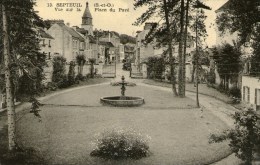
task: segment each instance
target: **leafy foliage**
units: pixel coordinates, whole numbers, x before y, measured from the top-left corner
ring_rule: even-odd
[[[70,63],[68,75],[68,81],[69,85],[71,85],[75,84],[75,62],[71,61]]]
[[[232,87],[229,91],[229,94],[233,97],[237,98],[241,98],[241,90],[240,89],[236,87]]]
[[[229,145],[234,153],[235,153],[237,157],[245,161],[247,165],[251,165],[253,163],[251,163],[253,159],[253,155],[256,150],[256,148],[260,146],[260,129],[258,125],[258,123],[260,119],[259,117],[253,109],[250,108],[244,111],[236,112],[234,116],[233,117],[235,120],[235,128],[233,129],[227,130],[225,131],[221,134],[217,135],[215,134],[211,135],[210,139],[210,143],[217,143],[221,142],[225,140],[230,140],[230,144]]]
[[[128,158],[135,159],[139,159],[143,157],[147,157],[149,154],[149,146],[148,144],[149,138],[147,135],[146,137],[139,133],[131,129],[132,130],[126,130],[120,129],[118,130],[114,129],[116,130],[108,131],[104,132],[98,135],[94,143],[95,148],[93,150],[90,155],[99,157],[107,159],[124,159]]]
[[[131,43],[134,44],[136,43],[136,39],[133,37],[125,34],[121,34],[120,37],[120,43],[123,44]]]
[[[21,84],[27,84],[31,85],[33,94],[42,90],[42,80],[44,79],[43,68],[46,64],[45,61],[46,55],[40,52],[40,48],[39,44],[40,40],[37,30],[38,27],[44,27],[43,21],[36,13],[33,8],[35,2],[31,0],[20,1],[18,0],[2,0],[0,3],[1,4],[5,5],[7,16],[8,28],[10,41],[11,63],[9,68],[12,72],[12,77],[13,85],[15,85],[14,89],[18,89],[18,81],[20,84],[20,92],[29,92],[24,90],[23,91]],[[18,79],[18,68],[25,77]],[[1,14],[0,20],[2,23],[2,12]],[[2,36],[2,31],[0,31],[0,35]],[[2,39],[0,42],[2,46]]]
[[[32,105],[31,104],[31,108],[30,113],[33,113],[37,118],[38,116],[39,121],[41,121],[41,117],[39,113],[40,109],[40,105],[41,106],[43,105],[36,99],[37,98],[31,97],[29,101]]]
[[[96,59],[94,58],[89,58],[89,61],[91,65],[90,70],[90,77],[93,78],[94,78],[94,65],[96,61]]]
[[[221,78],[224,79],[225,77],[229,79],[229,78],[233,77],[237,77],[239,72],[240,72],[241,66],[240,58],[241,56],[241,52],[239,48],[240,47],[231,46],[231,45],[226,43],[221,47],[214,47],[212,51],[213,53],[213,57],[216,63],[218,72]]]
[[[162,79],[163,77],[163,76],[165,69],[165,63],[163,58],[161,57],[149,57],[148,59],[147,66],[147,70],[148,78],[150,78],[154,79],[154,78],[158,79]]]
[[[248,38],[252,34],[253,28],[256,24],[256,23],[260,21],[260,10],[258,9],[259,5],[260,5],[258,0],[229,0],[229,1],[226,6],[226,9],[223,10],[218,17],[217,16],[216,22],[218,26],[218,30],[219,30],[223,36],[228,29],[231,33],[238,32],[240,37],[240,40],[243,44]]]
[[[67,81],[67,76],[65,72],[66,70],[66,59],[62,56],[55,56],[53,59],[53,67],[52,82],[53,82],[57,83],[58,87],[63,87],[65,82]]]
[[[253,41],[252,45],[253,51],[253,55],[251,59],[251,63],[250,74],[253,76],[260,76],[260,25],[258,25],[255,29],[253,33]]]

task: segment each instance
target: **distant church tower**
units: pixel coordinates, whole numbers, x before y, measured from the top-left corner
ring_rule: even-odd
[[[88,31],[89,36],[90,35],[93,35],[93,27],[92,20],[92,16],[89,9],[88,2],[86,2],[86,7],[84,13],[82,17],[82,22],[81,27]]]

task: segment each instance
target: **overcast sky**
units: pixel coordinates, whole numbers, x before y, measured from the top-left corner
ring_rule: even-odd
[[[88,1],[89,3],[89,8],[93,18],[94,29],[111,30],[130,35],[135,35],[136,30],[142,30],[142,27],[131,26],[136,19],[145,10],[141,9],[135,10],[133,8],[133,0],[42,0],[36,0],[37,4],[35,10],[39,11],[39,15],[44,19],[63,19],[66,23],[70,23],[71,26],[81,26],[81,18],[83,13],[85,9],[86,3]],[[204,0],[205,3],[213,9],[210,11],[206,11],[207,18],[206,22],[209,38],[208,36],[207,42],[209,46],[215,45],[216,39],[216,33],[214,27],[212,23],[214,24],[216,15],[214,11],[224,4],[228,0]],[[64,11],[55,11],[55,6],[56,8],[57,3],[79,3],[83,6],[78,8],[82,11],[76,11],[78,7],[73,7],[73,11],[65,11],[67,7],[62,7]],[[98,8],[102,9],[107,9],[106,12],[99,11],[95,11],[95,7],[94,6],[96,2],[100,5],[105,4],[107,7],[101,6]],[[125,9],[129,8],[129,12],[118,12],[119,8]],[[111,12],[108,10],[111,8],[110,5],[114,5],[111,7],[117,11]],[[51,4],[52,2],[52,7],[47,7]]]

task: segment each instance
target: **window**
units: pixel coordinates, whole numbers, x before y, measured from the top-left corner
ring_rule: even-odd
[[[49,40],[49,47],[51,47],[51,40]]]
[[[49,51],[48,55],[48,59],[51,59],[51,56]]]
[[[45,46],[45,39],[43,39],[42,42],[42,46]]]
[[[243,100],[248,103],[250,103],[250,88],[246,86],[243,86]]]

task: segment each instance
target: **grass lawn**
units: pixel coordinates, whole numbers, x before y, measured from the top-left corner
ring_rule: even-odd
[[[226,156],[231,153],[227,144],[228,143],[214,144],[208,144],[208,138],[211,133],[219,132],[227,128],[225,124],[213,115],[207,109],[202,112],[198,109],[192,107],[196,104],[191,99],[186,98],[182,101],[177,98],[172,96],[172,93],[146,87],[127,87],[126,95],[135,95],[144,97],[146,102],[144,106],[132,108],[125,108],[105,107],[99,104],[99,96],[116,95],[120,95],[120,88],[105,85],[94,87],[81,89],[50,98],[43,103],[47,104],[41,110],[42,122],[38,122],[38,119],[31,114],[27,114],[17,122],[17,136],[21,145],[28,147],[33,147],[44,157],[48,164],[63,165],[61,164],[103,165],[115,165],[119,164],[134,165],[134,164],[147,165],[169,164],[174,165],[197,165],[208,164]],[[119,128],[132,128],[151,137],[150,146],[151,156],[138,160],[122,160],[118,161],[106,160],[89,156],[93,148],[92,143],[96,134],[108,129]]]

